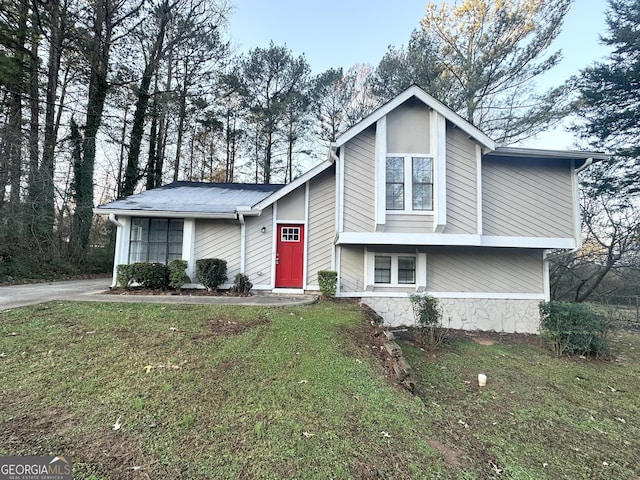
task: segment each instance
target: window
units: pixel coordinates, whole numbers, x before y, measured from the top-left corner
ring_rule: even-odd
[[[433,211],[433,159],[425,156],[388,156],[386,160],[386,210],[397,211]]]
[[[172,260],[182,258],[183,229],[184,221],[180,219],[144,218],[133,218],[132,222],[130,240],[129,259],[129,263],[142,262],[160,263],[167,264]]]
[[[282,227],[281,232],[281,242],[299,242],[300,238],[300,227]]]
[[[386,163],[386,210],[404,210],[404,157],[388,157]]]
[[[416,258],[412,256],[398,256],[398,284],[415,284],[416,278]]]
[[[391,256],[375,256],[375,273],[374,275],[375,279],[375,283],[387,284],[391,283]]]
[[[432,159],[423,157],[412,157],[412,206],[413,210],[433,210],[433,204]]]
[[[374,283],[391,285],[398,284],[406,285],[410,284],[412,285],[416,283],[416,256],[398,255],[375,255],[374,266]]]

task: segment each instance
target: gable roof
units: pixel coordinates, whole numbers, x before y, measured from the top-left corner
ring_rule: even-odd
[[[234,218],[239,208],[249,209],[284,186],[280,184],[244,184],[177,181],[170,184],[119,199],[96,208],[94,213],[101,214],[120,214],[129,215],[137,213],[142,213],[147,216],[183,217],[187,215],[196,218]]]
[[[334,147],[340,147],[383,117],[410,99],[414,97],[440,114],[474,139],[484,147],[489,150],[494,150],[496,147],[495,141],[489,137],[476,127],[439,101],[427,93],[420,87],[413,85],[397,96],[377,109],[369,115],[353,126],[348,129],[339,136],[334,143]]]

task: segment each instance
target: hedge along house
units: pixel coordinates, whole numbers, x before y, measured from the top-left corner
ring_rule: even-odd
[[[539,324],[538,303],[549,298],[548,253],[552,250],[573,250],[581,247],[577,173],[593,161],[608,157],[598,153],[497,147],[492,139],[419,88],[413,86],[343,133],[331,147],[329,159],[287,185],[214,184],[178,182],[97,207],[96,214],[108,214],[117,227],[115,264],[183,258],[188,262],[188,273],[193,279],[196,259],[213,257],[227,260],[229,279],[242,271],[254,284],[254,290],[297,292],[318,290],[318,270],[338,271],[337,297],[358,297],[382,315],[388,325],[408,325],[414,322],[409,295],[421,291],[437,297],[452,328],[536,333]]]

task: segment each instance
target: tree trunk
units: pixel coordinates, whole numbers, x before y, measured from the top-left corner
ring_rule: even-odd
[[[55,163],[54,156],[57,138],[55,126],[56,106],[56,98],[59,81],[59,73],[62,50],[62,38],[60,9],[59,0],[50,0],[49,5],[50,19],[50,36],[46,96],[44,139],[44,144],[39,174],[42,190],[42,196],[37,208],[39,215],[38,221],[41,240],[47,240],[53,231],[55,215],[54,206],[55,195],[54,186],[54,177]]]
[[[96,0],[94,7],[94,29],[90,53],[91,70],[85,132],[80,153],[82,158],[74,158],[74,188],[75,212],[73,218],[73,228],[74,238],[72,242],[78,248],[80,256],[84,253],[89,243],[93,214],[93,179],[96,155],[96,137],[101,123],[104,106],[108,89],[107,76],[108,71],[112,29],[112,10],[109,4],[110,0]]]
[[[137,99],[130,139],[130,146],[122,191],[122,195],[126,197],[134,193],[137,184],[141,176],[139,169],[139,159],[146,115],[147,108],[150,96],[149,89],[153,77],[158,68],[163,49],[166,27],[170,17],[170,7],[167,0],[165,0],[159,10],[159,31],[148,60],[146,64],[137,94]]]

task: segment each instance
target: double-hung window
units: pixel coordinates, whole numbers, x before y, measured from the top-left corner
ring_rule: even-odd
[[[391,155],[386,157],[386,211],[433,211],[433,159],[427,156],[409,155],[402,156],[396,155]]]
[[[129,263],[144,262],[159,263],[168,264],[171,260],[182,258],[182,250],[184,221],[181,219],[145,218],[133,217],[132,221],[130,238],[129,259]]]
[[[376,254],[374,262],[374,283],[385,285],[416,285],[416,255]]]

